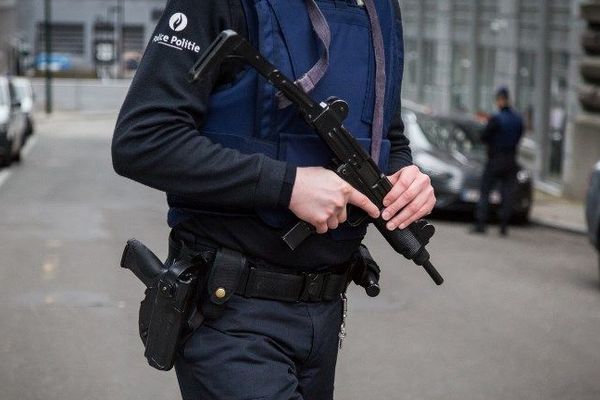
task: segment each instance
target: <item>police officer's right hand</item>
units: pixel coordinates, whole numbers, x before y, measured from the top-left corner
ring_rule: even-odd
[[[332,171],[321,167],[298,168],[292,192],[289,208],[300,219],[313,225],[318,233],[325,233],[329,229],[336,229],[340,223],[345,222],[347,218],[346,205],[352,204],[362,209],[372,217],[377,218],[380,213],[378,208],[364,195],[355,189]]]

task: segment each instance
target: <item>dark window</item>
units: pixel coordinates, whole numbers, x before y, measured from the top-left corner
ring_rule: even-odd
[[[131,51],[142,52],[145,45],[145,33],[144,26],[140,25],[125,25],[123,28],[123,52]],[[115,41],[115,36],[113,24],[108,23],[97,23],[94,28],[94,32],[95,40],[110,41]]]
[[[62,24],[58,23],[51,26],[52,47],[52,53],[63,53],[75,55],[83,55],[84,51],[84,28],[83,24]],[[39,23],[37,27],[37,52],[45,52],[45,26],[43,23]]]
[[[151,18],[153,22],[157,22],[161,17],[164,11],[164,9],[153,9],[151,12]]]

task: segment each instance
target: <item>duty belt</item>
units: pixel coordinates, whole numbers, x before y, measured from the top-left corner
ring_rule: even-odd
[[[215,294],[229,297],[231,293],[226,287],[235,287],[234,293],[249,298],[257,298],[290,302],[316,302],[337,300],[346,289],[350,280],[351,262],[326,268],[326,272],[288,272],[280,271],[284,268],[254,262],[246,258],[240,253],[227,249],[215,249],[203,248],[197,250],[204,260],[209,266],[219,260],[219,265],[214,265],[207,278],[208,282],[208,290]],[[176,259],[182,246],[170,237],[169,244],[169,260]],[[215,275],[219,276],[214,284],[214,288],[210,287]],[[222,292],[216,293],[220,288]],[[225,282],[222,286],[220,281]]]

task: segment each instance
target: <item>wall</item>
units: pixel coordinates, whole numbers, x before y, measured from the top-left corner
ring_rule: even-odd
[[[106,81],[92,80],[58,79],[53,79],[53,110],[58,111],[118,111],[126,95],[131,82],[128,80],[110,80]],[[45,83],[44,79],[33,79],[32,82],[36,107],[37,110],[43,110],[45,106]]]

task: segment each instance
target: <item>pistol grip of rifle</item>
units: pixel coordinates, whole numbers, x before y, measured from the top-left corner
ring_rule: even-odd
[[[309,237],[316,232],[316,229],[311,225],[304,221],[299,221],[296,225],[287,232],[282,238],[291,250],[295,250],[301,243]]]

